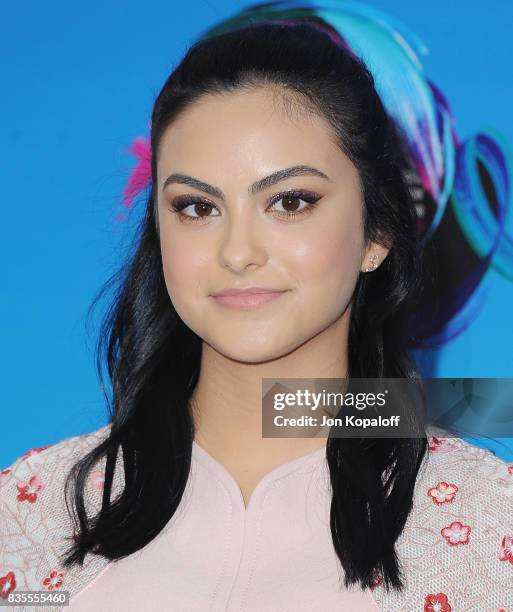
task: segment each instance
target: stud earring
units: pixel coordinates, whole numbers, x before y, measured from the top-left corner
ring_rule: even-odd
[[[373,254],[370,259],[371,261],[371,265],[365,269],[365,272],[373,271],[377,266],[377,261],[379,258],[377,254]]]

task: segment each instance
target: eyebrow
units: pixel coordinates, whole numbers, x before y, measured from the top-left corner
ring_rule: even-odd
[[[272,185],[290,177],[308,175],[318,176],[328,181],[332,182],[331,178],[321,171],[313,167],[304,165],[296,165],[275,172],[253,183],[248,189],[249,195],[254,195]],[[162,190],[172,183],[184,184],[202,191],[220,199],[225,199],[224,193],[218,188],[189,175],[179,173],[175,173],[167,177],[163,184]]]

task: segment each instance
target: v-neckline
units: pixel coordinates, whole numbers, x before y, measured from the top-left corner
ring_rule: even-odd
[[[246,504],[242,490],[234,477],[227,468],[202,447],[193,439],[192,454],[199,462],[210,470],[239,498],[239,502],[242,506],[242,511],[246,513],[256,504],[262,490],[273,481],[292,473],[300,471],[303,466],[307,466],[316,462],[325,456],[326,452],[326,446],[321,447],[299,457],[295,458],[277,466],[268,472],[256,483]]]

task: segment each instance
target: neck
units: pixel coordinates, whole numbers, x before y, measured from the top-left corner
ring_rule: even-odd
[[[226,357],[207,344],[203,342],[200,376],[191,401],[195,426],[195,440],[208,451],[218,456],[243,454],[256,460],[270,453],[276,458],[286,460],[304,454],[326,445],[326,435],[298,438],[262,438],[262,378],[343,378],[347,376],[347,360],[348,316],[342,316],[333,324],[291,352],[274,360],[257,363],[240,362]]]

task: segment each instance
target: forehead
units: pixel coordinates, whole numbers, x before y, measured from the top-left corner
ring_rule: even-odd
[[[319,167],[328,174],[336,175],[341,165],[349,162],[336,143],[334,134],[326,120],[302,106],[292,97],[283,98],[283,93],[267,87],[260,87],[248,90],[206,95],[197,100],[171,123],[163,134],[157,153],[157,170],[160,178],[171,172],[193,170],[205,173],[247,173],[253,177],[256,171],[260,174],[300,163]]]

